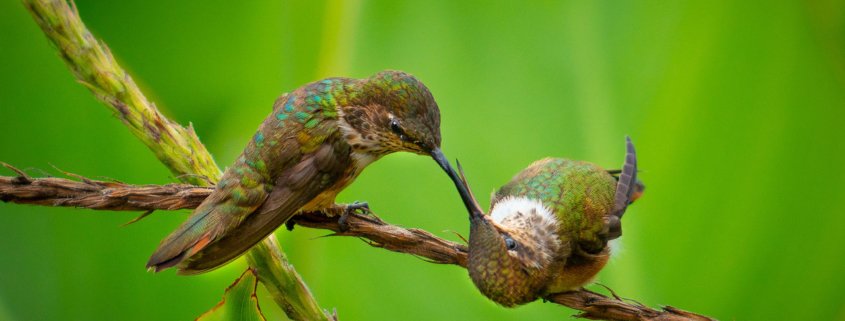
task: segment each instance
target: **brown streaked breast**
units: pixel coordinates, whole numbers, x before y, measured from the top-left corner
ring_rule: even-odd
[[[569,258],[564,266],[553,279],[546,291],[548,293],[555,293],[576,290],[589,283],[594,279],[597,274],[607,263],[610,255],[609,248],[605,248],[603,251],[595,255],[585,255],[575,254]]]

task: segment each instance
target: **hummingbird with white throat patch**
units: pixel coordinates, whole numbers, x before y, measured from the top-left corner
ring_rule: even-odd
[[[460,182],[456,183],[470,215],[470,230],[467,269],[473,282],[482,294],[499,304],[509,307],[528,303],[548,294],[576,290],[593,280],[595,276],[606,264],[610,255],[609,241],[622,236],[621,219],[628,205],[638,199],[645,187],[637,178],[636,152],[630,138],[626,138],[626,155],[623,168],[618,171],[607,171],[591,163],[558,158],[547,158],[534,162],[492,195],[490,214],[485,216],[470,190],[459,163]]]

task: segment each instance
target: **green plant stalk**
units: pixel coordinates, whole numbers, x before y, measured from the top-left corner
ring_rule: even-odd
[[[89,32],[80,18],[75,6],[64,1],[34,0],[25,0],[24,3],[48,38],[57,48],[61,56],[79,82],[91,90],[97,98],[115,111],[115,115],[129,128],[131,132],[153,151],[160,161],[170,169],[174,175],[187,182],[199,185],[207,185],[209,180],[216,181],[222,174],[213,159],[199,139],[191,126],[186,128],[169,120],[158,111],[154,104],[146,98],[130,76],[117,62],[106,45],[97,39]]]
[[[206,187],[220,178],[221,171],[190,125],[186,128],[168,119],[158,111],[154,104],[148,100],[129,75],[116,61],[106,45],[94,37],[84,25],[74,4],[65,0],[23,0],[24,4],[48,38],[57,48],[61,56],[79,82],[86,86],[97,98],[115,111],[117,116],[158,158],[181,181]],[[273,234],[247,254],[248,263],[258,272],[259,279],[290,318],[294,320],[330,320],[335,318],[321,309],[301,278],[282,253]]]
[[[322,310],[314,299],[310,291],[285,256],[275,237],[271,236],[258,244],[245,255],[250,266],[257,271],[265,271],[259,274],[259,279],[264,285],[275,301],[290,319],[295,320],[336,320],[336,316],[330,314],[326,311]],[[298,295],[289,295],[294,292]]]

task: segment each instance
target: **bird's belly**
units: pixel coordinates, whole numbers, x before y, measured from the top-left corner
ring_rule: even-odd
[[[305,212],[320,211],[324,209],[332,207],[335,203],[335,199],[337,195],[348,183],[336,189],[333,185],[331,189],[329,189],[324,191],[318,195],[300,209],[300,212]]]
[[[336,197],[343,189],[353,182],[361,171],[357,166],[350,166],[350,168],[346,170],[340,179],[339,179],[332,185],[319,194],[310,201],[300,208],[300,212],[320,211],[334,206]]]
[[[353,151],[351,155],[351,165],[347,168],[339,179],[331,186],[322,192],[306,204],[300,208],[300,212],[320,211],[334,206],[336,197],[343,189],[353,182],[366,166],[373,162],[381,157],[380,155],[374,155],[357,151]]]
[[[590,257],[579,257],[579,260],[575,262],[568,262],[554,278],[552,282],[545,292],[549,293],[555,293],[576,290],[593,281],[598,272],[603,268],[608,261],[610,252],[606,249],[597,255]]]

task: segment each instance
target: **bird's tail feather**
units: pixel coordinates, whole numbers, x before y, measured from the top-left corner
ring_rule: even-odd
[[[176,265],[200,251],[209,245],[219,236],[223,234],[223,227],[228,225],[221,221],[226,220],[226,216],[216,211],[214,206],[200,206],[207,207],[198,210],[175,231],[162,241],[147,263],[147,268],[157,272]]]
[[[641,182],[637,181],[637,161],[635,149],[630,137],[626,137],[626,155],[623,167],[619,174],[616,190],[614,203],[614,207],[609,218],[609,228],[608,239],[611,240],[620,237],[622,233],[621,224],[621,219],[630,203],[634,200],[634,196],[638,196],[637,191],[641,192],[643,187]]]
[[[259,207],[253,214],[248,216],[239,224],[238,228],[230,230],[226,235],[217,239],[211,244],[202,248],[196,253],[184,258],[179,267],[179,274],[188,275],[207,272],[235,259],[272,233],[277,227],[284,223],[297,212],[298,208],[304,204],[303,200],[291,198],[290,188],[278,188],[273,191],[268,198],[268,202]]]

